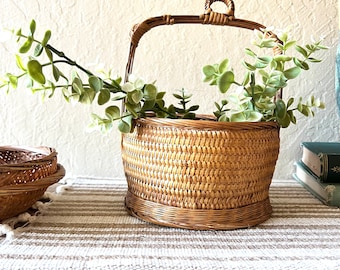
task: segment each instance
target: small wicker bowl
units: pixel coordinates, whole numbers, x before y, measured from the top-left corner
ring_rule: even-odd
[[[57,182],[65,176],[65,169],[59,164],[57,164],[57,153],[54,148],[44,147],[28,147],[2,146],[0,149],[0,221],[17,215],[25,211],[33,205],[44,193],[49,186]]]

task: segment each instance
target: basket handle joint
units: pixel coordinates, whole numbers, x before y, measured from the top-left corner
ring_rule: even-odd
[[[209,7],[204,14],[200,15],[200,19],[204,20],[203,21],[203,24],[222,25],[228,25],[230,21],[234,20],[235,19],[234,15],[229,15],[212,11]]]

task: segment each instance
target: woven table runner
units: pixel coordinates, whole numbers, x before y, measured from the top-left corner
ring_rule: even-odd
[[[246,229],[227,231],[194,231],[162,227],[146,223],[128,215],[124,208],[124,198],[127,188],[125,180],[85,179],[69,179],[66,185],[61,187],[62,192],[54,196],[54,200],[25,227],[16,229],[14,238],[0,238],[0,269],[175,269],[340,269],[340,212],[338,208],[331,208],[323,205],[293,180],[274,180],[270,190],[273,213],[272,218],[257,227]]]

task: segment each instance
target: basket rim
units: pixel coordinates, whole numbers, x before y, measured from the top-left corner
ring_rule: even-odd
[[[268,129],[280,129],[279,124],[273,121],[265,122],[220,122],[216,121],[214,116],[210,115],[197,115],[198,119],[178,119],[164,118],[160,118],[153,116],[148,116],[145,118],[134,119],[134,125],[138,127],[143,126],[162,127],[177,128],[199,130],[228,130],[232,129],[239,130],[245,130]]]
[[[56,157],[57,155],[56,149],[51,147],[43,146],[32,147],[30,146],[17,146],[10,145],[6,146],[0,146],[0,151],[14,151],[29,152],[33,152],[36,154],[40,154],[44,156],[37,157],[31,160],[23,161],[14,164],[8,163],[0,164],[0,172],[2,169],[15,168],[19,168],[26,165],[39,164],[42,162],[48,161]]]
[[[32,182],[19,184],[15,185],[10,185],[0,186],[0,197],[3,196],[11,196],[21,194],[27,192],[31,192],[46,188],[51,185],[56,183],[60,180],[65,176],[66,172],[65,168],[60,164],[58,162],[57,167],[57,171],[54,173],[50,175]]]

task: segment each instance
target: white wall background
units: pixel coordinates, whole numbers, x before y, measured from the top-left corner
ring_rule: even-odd
[[[129,42],[129,31],[133,25],[150,17],[166,14],[181,15],[202,14],[204,10],[204,0],[187,1],[179,0],[166,1],[162,0],[81,0],[48,0],[44,1],[32,0],[0,0],[0,24],[10,28],[27,27],[33,17],[42,33],[47,29],[53,30],[51,43],[81,64],[102,63],[107,69],[112,68],[123,77],[128,54]],[[267,26],[282,28],[293,26],[293,35],[304,43],[309,42],[311,35],[316,37],[324,36],[326,44],[330,46],[330,50],[321,53],[324,62],[312,67],[312,70],[285,89],[285,96],[295,95],[308,96],[312,94],[320,97],[325,101],[327,109],[319,112],[313,119],[299,118],[299,125],[281,131],[281,150],[275,173],[276,178],[290,178],[293,171],[293,162],[301,156],[300,141],[340,141],[339,117],[336,106],[334,84],[334,68],[336,48],[338,37],[337,0],[282,0],[252,1],[235,0],[236,10],[235,17],[259,22]],[[120,133],[115,130],[107,136],[97,133],[88,133],[84,130],[89,122],[89,114],[95,109],[88,106],[71,106],[58,97],[41,103],[39,96],[32,94],[24,89],[19,89],[7,95],[0,88],[0,145],[46,145],[55,147],[59,154],[59,162],[65,166],[70,176],[90,176],[116,178],[124,176],[120,158]],[[226,56],[231,56],[233,62],[243,55],[242,48],[248,45],[252,35],[250,31],[225,28],[194,26],[175,26],[157,28],[146,34],[138,48],[135,63],[135,73],[150,81],[157,79],[158,85],[164,90],[170,91],[184,87],[189,91],[197,92],[193,101],[200,104],[204,113],[210,113],[213,108],[212,104],[217,98],[217,90],[201,83],[201,66],[217,62]],[[0,74],[15,70],[14,60],[11,52],[15,49],[7,44],[0,44]],[[219,9],[223,4],[218,2],[215,8]]]

